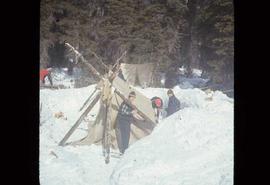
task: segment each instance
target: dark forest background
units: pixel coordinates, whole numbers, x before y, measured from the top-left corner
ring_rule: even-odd
[[[156,63],[157,70],[168,74],[176,73],[177,67],[184,66],[188,69],[187,76],[191,75],[191,68],[197,68],[202,69],[204,75],[210,76],[212,83],[224,84],[233,88],[234,70],[234,12],[232,0],[60,0],[41,0],[40,15],[40,66],[45,67],[49,65],[56,67],[62,67],[67,65],[69,56],[64,47],[64,42],[68,42],[74,46],[82,53],[85,58],[93,64],[97,64],[97,60],[91,52],[94,51],[107,64],[113,64],[118,57],[126,50],[127,54],[123,61],[127,63]]]

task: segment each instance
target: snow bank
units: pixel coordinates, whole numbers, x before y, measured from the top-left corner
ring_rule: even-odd
[[[93,91],[95,86],[93,85],[84,88],[55,90],[43,89],[40,92],[40,102],[41,106],[40,119],[40,185],[84,185],[88,184],[99,185],[138,185],[136,184],[145,185],[170,185],[191,184],[193,185],[232,184],[233,172],[233,99],[229,98],[221,92],[217,91],[213,93],[212,101],[206,101],[207,95],[202,91],[198,89],[182,89],[178,87],[174,88],[174,92],[181,102],[182,110],[163,120],[154,130],[152,134],[131,145],[122,158],[112,158],[109,164],[105,164],[101,146],[91,145],[92,146],[61,147],[57,146],[60,141],[75,122],[83,111],[79,112],[80,107]],[[157,96],[162,97],[166,108],[168,102],[167,89],[159,88],[145,88],[147,89],[136,88],[141,92],[150,98]],[[68,141],[73,141],[81,138],[87,134],[87,123],[85,120],[74,133]],[[97,105],[86,119],[94,120],[98,110]],[[61,111],[67,119],[55,118],[54,114]]]
[[[54,85],[62,85],[67,88],[73,88],[74,86],[75,81],[74,81],[75,79],[73,75],[71,76],[70,77],[67,73],[67,68],[62,68],[60,69],[53,69],[52,74],[51,72],[52,80],[52,81]],[[49,82],[48,78],[45,78],[45,83],[48,84],[49,84]]]
[[[193,76],[197,77],[201,77],[202,73],[202,70],[194,68],[193,67],[192,72]]]
[[[75,147],[70,146],[64,147],[65,148],[56,146],[48,148],[45,153],[40,155],[40,184],[43,185],[87,185],[85,184],[102,185],[109,184],[109,178],[103,178],[105,177],[109,177],[112,172],[113,167],[116,165],[117,159],[113,160],[107,165],[104,162],[104,158],[101,154],[101,147],[94,145],[89,146],[85,146]]]
[[[40,102],[42,106],[42,110],[40,118],[40,124],[42,125],[40,128],[40,134],[47,134],[45,133],[51,134],[40,138],[50,142],[57,143],[62,139],[67,132],[80,116],[83,110],[79,112],[79,110],[84,102],[94,90],[94,85],[88,87],[78,90],[72,89],[52,90],[48,89],[44,89],[40,91]],[[86,130],[87,128],[87,123],[82,123],[78,130],[72,135],[71,139],[78,139],[87,134]],[[60,119],[54,118],[54,113],[62,112],[67,119],[67,120]],[[93,111],[91,114],[90,118],[94,119],[99,106],[95,106]],[[52,138],[52,140],[48,140],[47,138]],[[46,122],[46,124],[43,123]]]
[[[200,185],[233,184],[233,101],[221,92],[215,92],[213,96],[213,101],[205,101],[206,96],[205,93],[198,89],[194,89],[182,90],[176,87],[174,90],[176,95],[182,102],[186,104],[186,107],[175,114],[167,118],[156,127],[151,135],[142,139],[131,146],[126,152],[122,159],[117,165],[111,176],[110,185],[122,185],[126,184],[133,185],[178,185],[182,184],[189,185]],[[150,95],[153,89],[146,89],[145,93]],[[160,94],[164,99],[164,90]]]
[[[73,73],[72,75],[68,75],[68,68],[53,68],[52,72],[51,73],[52,81],[54,85],[59,85],[63,86],[67,88],[74,88],[76,80],[78,80],[83,74],[82,70],[80,68],[76,67],[73,68]],[[45,84],[50,84],[50,83],[48,79],[49,78],[45,78]]]
[[[79,117],[84,108],[80,113],[79,110],[83,103],[93,91],[95,86],[93,85],[85,88],[54,90],[44,89],[40,91],[40,102],[42,106],[40,114],[40,185],[81,185],[90,184],[101,185],[108,184],[108,178],[99,178],[105,176],[109,177],[118,159],[112,160],[110,164],[105,165],[103,156],[102,155],[101,147],[95,145],[89,146],[71,147],[73,146],[59,147],[58,144],[67,132]],[[84,120],[79,127],[70,138],[68,141],[73,141],[83,138],[87,133],[87,124]],[[54,114],[61,111],[67,119],[55,118]],[[95,106],[89,120],[94,119],[98,110],[98,106]]]

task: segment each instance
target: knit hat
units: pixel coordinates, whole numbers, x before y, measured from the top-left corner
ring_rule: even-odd
[[[172,94],[173,96],[174,93],[170,88],[167,92],[167,94]]]
[[[136,93],[133,91],[132,90],[129,94],[129,97],[136,97]]]

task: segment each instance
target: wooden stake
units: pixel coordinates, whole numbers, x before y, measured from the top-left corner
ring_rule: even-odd
[[[78,110],[81,111],[89,101],[91,98],[95,93],[98,89],[97,88],[96,86],[95,89],[92,93],[84,103],[83,106]]]
[[[105,110],[104,113],[105,113],[103,121],[103,126],[104,126],[102,142],[103,153],[105,158],[105,162],[107,165],[110,161],[110,154],[111,138],[110,134],[111,126],[111,107],[112,91],[111,84],[108,79],[106,80],[104,80],[102,92],[102,107],[103,105]]]

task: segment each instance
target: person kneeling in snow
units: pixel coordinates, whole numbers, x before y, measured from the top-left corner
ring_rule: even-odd
[[[153,109],[155,110],[157,121],[157,123],[160,118],[160,112],[163,106],[163,102],[162,99],[156,96],[151,99]]]
[[[136,110],[134,109],[124,101],[120,106],[119,109],[116,120],[116,134],[118,146],[119,149],[121,154],[123,154],[128,147],[129,143],[130,135],[130,127],[132,120],[133,117],[139,118]],[[128,98],[131,103],[133,103],[136,97],[136,95],[134,91],[133,91],[129,93],[129,97]]]
[[[178,111],[179,109],[180,111],[180,101],[175,97],[174,93],[170,88],[167,92],[168,97],[169,95],[169,99],[168,108],[166,109],[167,113],[167,116],[169,116]]]
[[[43,85],[45,84],[45,78],[48,77],[51,87],[53,85],[51,76],[51,72],[52,68],[48,68],[46,69],[41,69],[40,72],[40,80]]]

